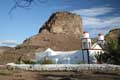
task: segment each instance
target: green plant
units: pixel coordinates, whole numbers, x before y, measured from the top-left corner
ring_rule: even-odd
[[[101,52],[99,53],[97,53],[94,55],[97,60],[97,63],[101,64],[102,62],[103,64],[103,53]]]
[[[21,61],[25,64],[36,64],[36,62],[29,60],[23,60]]]
[[[105,53],[103,54],[103,58],[104,62],[112,64],[120,65],[120,38],[118,38],[118,40],[113,41],[115,40],[111,40],[108,42],[107,43],[105,46]]]
[[[40,63],[43,64],[53,64],[53,61],[49,59],[45,60],[44,60]]]
[[[37,63],[31,60],[28,60],[22,59],[22,57],[21,55],[15,63],[18,64],[35,64]]]
[[[22,64],[22,56],[20,56],[15,63],[18,64]]]

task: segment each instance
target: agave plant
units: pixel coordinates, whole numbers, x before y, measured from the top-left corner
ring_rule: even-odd
[[[94,55],[97,60],[97,63],[102,64],[103,62],[103,53],[99,52],[101,53],[97,53]]]

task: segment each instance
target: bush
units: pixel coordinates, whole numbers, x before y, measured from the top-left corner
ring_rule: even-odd
[[[19,57],[17,61],[14,63],[19,64],[36,64],[36,62],[29,60],[23,60],[22,57],[23,56]]]
[[[108,42],[106,43],[105,47],[105,51],[103,55],[103,58],[104,62],[111,64],[120,65],[120,37],[118,37],[118,40],[112,40],[112,39]]]
[[[18,64],[22,64],[22,56],[20,56],[15,63]]]
[[[53,64],[53,61],[49,59],[48,60],[44,60],[40,63],[43,64]]]
[[[102,64],[103,62],[103,53],[97,53],[94,55],[97,60],[97,63]]]
[[[21,61],[25,64],[36,64],[36,62],[29,60],[23,60]]]

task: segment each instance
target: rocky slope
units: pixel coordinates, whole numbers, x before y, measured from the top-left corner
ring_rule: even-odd
[[[118,29],[113,29],[109,31],[109,32],[106,36],[106,40],[108,41],[112,39],[113,40],[118,40],[116,39],[120,38],[120,28],[116,28]]]
[[[22,43],[24,44],[19,45],[13,49],[5,51],[4,54],[0,60],[3,60],[2,63],[12,62],[17,60],[20,56],[23,56],[23,58],[28,59],[34,58],[35,54],[35,52],[38,52],[44,50],[48,48],[52,48],[53,50],[64,51],[76,50],[81,48],[81,40],[80,38],[83,32],[82,29],[82,20],[80,16],[78,15],[73,14],[68,12],[55,12],[57,13],[53,13],[50,17],[48,21],[40,28],[39,33],[27,39]]]
[[[25,42],[21,45],[24,46],[22,45],[26,46],[29,45],[38,46],[42,49],[45,49],[50,47],[51,48],[55,50],[60,50],[64,51],[73,50],[80,49],[81,45],[81,42],[80,37],[82,34],[82,20],[79,15],[77,15],[67,12],[57,12],[53,14],[52,15],[49,19],[40,29],[38,34],[24,41]]]
[[[9,49],[13,49],[10,47],[4,46],[0,46],[0,53],[2,53],[7,50]]]
[[[82,20],[80,16],[78,15],[73,14],[68,12],[57,12],[53,14],[52,15],[46,23],[44,24],[42,28],[40,28],[39,33],[40,33],[45,30],[49,31],[51,33],[63,33],[67,34],[71,33],[69,34],[73,33],[71,34],[81,35],[82,29]]]

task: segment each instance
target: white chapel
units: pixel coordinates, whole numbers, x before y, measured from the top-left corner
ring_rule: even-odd
[[[50,48],[46,49],[45,51],[36,53],[36,61],[38,62],[43,61],[46,57],[51,60],[56,64],[74,64],[85,63],[89,63],[89,64],[93,63],[97,63],[97,59],[95,58],[95,54],[102,53],[104,53],[104,47],[103,49],[105,41],[104,39],[104,35],[103,34],[99,34],[97,38],[97,43],[96,41],[93,45],[91,39],[89,36],[89,33],[87,32],[83,32],[82,41],[82,49],[78,50],[70,51],[55,51]]]

